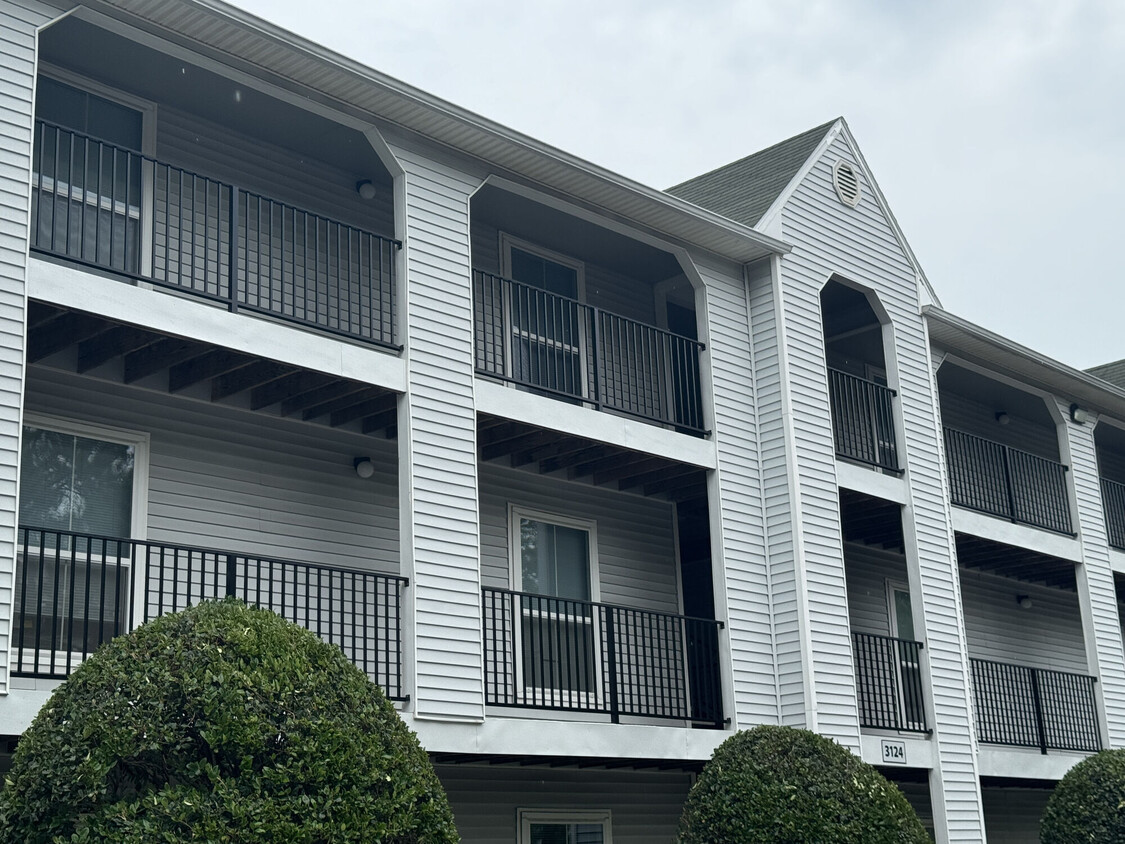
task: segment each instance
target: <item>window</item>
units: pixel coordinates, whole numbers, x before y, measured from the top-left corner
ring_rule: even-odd
[[[51,76],[40,75],[37,81],[36,108],[37,122],[34,141],[33,246],[58,254],[134,274],[140,272],[142,257],[142,197],[146,192],[144,181],[152,176],[144,170],[141,155],[145,125],[145,112]]]
[[[538,810],[520,809],[518,813],[520,836],[520,844],[612,844],[611,825],[611,814],[609,810],[584,811]]]
[[[516,591],[526,593],[520,597],[519,637],[520,649],[519,670],[530,699],[542,705],[586,708],[596,698],[600,679],[597,615],[591,601],[597,600],[595,525],[591,522],[573,520],[512,508],[513,581]]]
[[[16,569],[14,643],[18,649],[88,651],[127,628],[132,554],[129,539],[140,522],[143,468],[147,449],[145,437],[53,420],[28,419],[23,428],[19,499],[20,521]]]
[[[518,284],[511,285],[507,307],[510,317],[511,376],[518,381],[564,395],[582,396],[585,376],[584,325],[585,310],[578,304],[582,294],[583,276],[582,264],[507,237],[501,236],[501,252],[504,263],[503,274]]]
[[[924,705],[920,692],[922,685],[920,673],[921,667],[914,651],[899,647],[897,665],[897,681],[903,723],[911,729],[923,729],[925,724]],[[913,641],[915,636],[910,592],[906,584],[888,580],[887,587],[891,633],[894,638]]]

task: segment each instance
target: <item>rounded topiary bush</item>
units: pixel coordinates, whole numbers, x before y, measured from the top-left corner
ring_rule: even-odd
[[[735,734],[718,747],[689,794],[680,822],[681,844],[854,844],[861,841],[865,844],[928,844],[930,839],[913,809],[900,791],[871,766],[833,742],[812,732],[784,727],[764,726]]]
[[[272,613],[227,601],[205,604],[154,620],[104,646],[57,689],[20,741],[5,788],[0,794],[0,841],[41,842],[364,842],[440,844],[459,841],[447,800],[426,755],[382,693],[337,648]]]
[[[1044,844],[1079,844],[1086,842],[1101,844],[1120,844],[1125,841],[1125,749],[1103,751],[1075,765],[1058,783],[1047,804],[1041,823],[1040,841]]]

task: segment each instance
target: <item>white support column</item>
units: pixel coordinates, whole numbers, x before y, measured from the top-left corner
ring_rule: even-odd
[[[449,721],[481,721],[484,716],[484,703],[473,337],[470,259],[469,199],[481,181],[392,140],[387,146],[403,172],[396,177],[396,217],[405,252],[401,321],[406,348],[407,392],[399,404],[400,520],[403,572],[411,578],[407,602],[413,609],[406,639],[413,681],[412,706],[416,718]]]
[[[1065,420],[1060,435],[1063,460],[1070,466],[1074,528],[1081,542],[1083,561],[1076,568],[1077,586],[1089,672],[1098,678],[1095,686],[1102,738],[1108,747],[1125,748],[1125,659],[1101,493],[1094,434],[1097,422],[1094,418],[1081,425],[1070,420],[1069,404],[1060,401],[1059,408]]]
[[[58,10],[36,2],[16,4],[0,0],[0,29],[3,33],[3,48],[0,53],[0,121],[4,126],[4,156],[0,163],[0,218],[4,223],[0,246],[0,400],[4,406],[0,417],[0,695],[7,694],[14,593],[20,441],[25,369],[26,283],[29,233],[34,91],[37,57],[37,30],[58,14]]]

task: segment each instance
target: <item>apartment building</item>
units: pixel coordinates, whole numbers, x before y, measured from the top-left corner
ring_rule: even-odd
[[[837,120],[663,193],[637,184],[378,73],[213,0],[2,1],[0,186],[0,734],[15,740],[60,681],[104,640],[161,613],[229,593],[272,609],[339,645],[388,695],[433,757],[466,842],[671,842],[683,799],[701,765],[732,731],[775,722],[817,730],[863,756],[900,784],[941,841],[1030,841],[1051,785],[1091,751],[1125,745],[1125,668],[1117,593],[1125,568],[1125,389],[1057,363],[945,312],[921,271],[844,120]]]

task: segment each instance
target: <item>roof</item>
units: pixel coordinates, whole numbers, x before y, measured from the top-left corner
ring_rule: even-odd
[[[188,49],[205,53],[234,69],[290,89],[299,85],[299,95],[381,128],[389,124],[430,139],[572,200],[619,216],[662,237],[700,248],[741,264],[790,250],[788,245],[753,228],[607,170],[425,92],[325,48],[219,0],[103,0],[78,10],[88,9],[166,42],[189,42]]]
[[[1115,385],[1119,387],[1125,388],[1125,359],[1089,368],[1085,371],[1096,377]]]
[[[1072,401],[1098,413],[1105,413],[1119,420],[1125,420],[1125,386],[1108,382],[1103,376],[1073,368],[934,306],[924,306],[923,310],[932,344],[963,359],[1008,376],[1019,382]],[[1124,364],[1120,362],[1096,369]]]
[[[839,120],[835,119],[751,155],[669,188],[666,192],[746,225],[755,226],[778,197],[790,183],[828,132]]]

